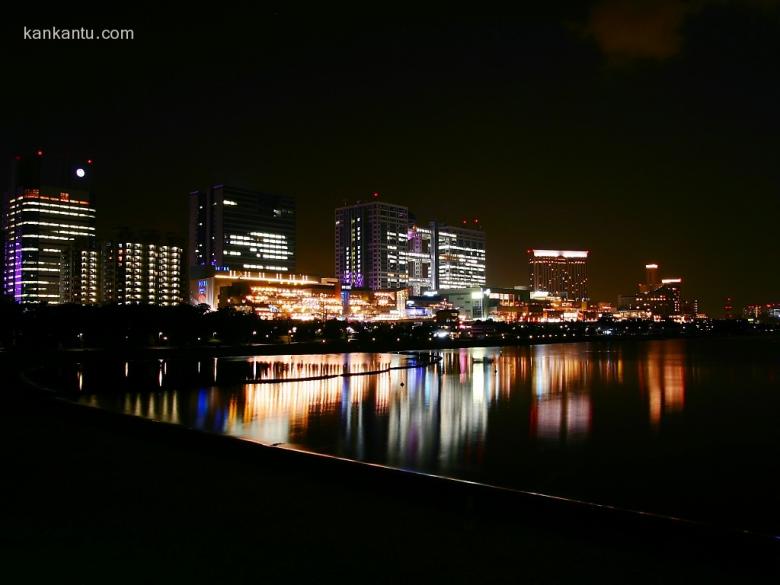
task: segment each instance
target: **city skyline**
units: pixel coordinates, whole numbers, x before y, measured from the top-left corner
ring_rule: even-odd
[[[137,240],[133,246],[151,247],[152,257],[157,255],[153,242],[161,243],[159,231],[136,225],[115,229],[113,238],[96,238],[95,195],[92,190],[94,159],[70,160],[39,148],[30,153],[13,157],[12,187],[5,194],[3,213],[5,265],[13,268],[3,271],[6,293],[20,301],[39,295],[18,289],[23,255],[18,250],[22,237],[70,239],[57,249],[20,248],[27,260],[33,259],[36,271],[52,278],[50,284],[38,279],[24,286],[44,285],[46,301],[86,303],[111,302],[114,287],[106,280],[113,278],[109,248],[116,243],[110,240]],[[476,288],[486,291],[486,235],[478,218],[464,218],[461,225],[447,225],[436,220],[419,223],[415,214],[405,206],[387,202],[376,191],[367,199],[335,208],[334,271],[315,275],[323,280],[339,281],[345,288],[380,290],[405,289],[414,296],[436,289]],[[308,278],[302,273],[295,274],[298,234],[295,198],[240,187],[218,184],[189,193],[188,249],[177,248],[186,258],[176,259],[177,271],[190,272],[190,282],[210,275],[207,269],[287,274]],[[549,297],[600,304],[614,299],[595,299],[589,296],[589,250],[556,250],[528,249],[529,286],[512,285],[532,292],[538,298]],[[645,282],[638,284],[639,296],[618,293],[616,306],[623,311],[642,311],[654,303],[664,305],[670,298],[663,293],[660,298],[646,296],[674,285],[673,310],[663,309],[652,313],[699,315],[700,299],[680,300],[681,277],[658,279],[658,263],[645,264]],[[29,205],[55,207],[91,204],[89,223],[89,240],[73,230],[76,225],[31,221],[23,212],[83,216],[62,210],[28,209]],[[30,256],[31,250],[54,252],[54,256],[39,262]],[[150,292],[140,288],[135,298],[156,299],[155,285],[150,284]],[[733,316],[732,298],[726,297],[723,310],[726,317]],[[746,315],[750,306],[776,306],[774,302],[744,303]],[[167,257],[169,244],[178,238],[169,233],[163,246]],[[37,199],[56,199],[56,204],[38,203]],[[166,291],[162,304],[173,304]],[[366,230],[371,236],[361,235],[361,219]],[[152,259],[153,281],[164,274],[156,275]],[[73,200],[74,195],[90,201]]]
[[[204,184],[234,184],[295,197],[298,205],[300,273],[330,273],[332,228],[320,218],[328,210],[378,191],[385,199],[451,224],[476,215],[485,226],[492,256],[486,282],[508,287],[525,282],[525,249],[590,249],[591,298],[614,299],[641,278],[641,267],[652,260],[685,277],[688,290],[714,315],[728,296],[738,305],[776,301],[780,278],[762,259],[775,253],[770,210],[776,198],[780,84],[773,73],[779,40],[777,8],[763,3],[702,3],[691,9],[674,2],[644,3],[637,14],[615,9],[620,3],[603,1],[571,7],[536,8],[521,18],[407,19],[400,13],[381,21],[362,21],[362,14],[306,13],[288,8],[269,10],[251,24],[213,22],[208,25],[138,26],[133,42],[103,45],[98,53],[85,41],[24,43],[14,22],[3,39],[14,55],[9,74],[18,87],[68,86],[76,63],[87,63],[96,92],[62,92],[54,101],[44,92],[13,92],[2,114],[5,132],[0,161],[36,147],[94,157],[99,168],[94,191],[102,198],[99,237],[131,220],[185,239],[188,210],[181,196]],[[637,31],[637,20],[652,22],[645,45],[616,34],[616,28]],[[651,19],[663,7],[675,18]],[[216,43],[196,43],[205,31]]]

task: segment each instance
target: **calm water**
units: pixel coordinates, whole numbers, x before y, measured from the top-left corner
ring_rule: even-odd
[[[780,533],[777,480],[780,439],[780,342],[764,339],[627,341],[500,348],[478,348],[444,351],[439,364],[344,378],[339,374],[378,371],[407,364],[410,357],[396,354],[352,354],[234,358],[105,364],[65,372],[82,401],[108,409],[258,441],[458,478]],[[317,376],[332,376],[321,380],[294,381]],[[281,378],[284,382],[261,382]]]

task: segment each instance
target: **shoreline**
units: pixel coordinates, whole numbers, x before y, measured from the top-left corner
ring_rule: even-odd
[[[472,348],[523,347],[594,342],[611,343],[628,343],[673,340],[705,340],[764,339],[768,341],[780,339],[780,335],[767,333],[750,335],[638,335],[612,336],[582,335],[569,338],[508,340],[504,338],[441,340],[430,342],[407,342],[393,343],[371,342],[297,342],[285,344],[238,344],[182,346],[97,347],[85,348],[0,348],[0,358],[16,358],[26,361],[44,361],[50,359],[66,361],[112,358],[130,360],[176,358],[203,359],[217,357],[231,357],[254,356],[339,354],[358,353],[392,353],[421,352]]]
[[[23,386],[76,412],[82,410],[91,416],[104,417],[117,425],[140,432],[163,436],[181,434],[181,440],[194,444],[211,441],[217,448],[244,449],[257,449],[257,457],[263,460],[279,459],[279,463],[300,465],[318,470],[328,467],[327,474],[380,476],[386,474],[388,479],[411,489],[444,490],[452,494],[461,494],[476,506],[475,499],[493,511],[496,499],[513,508],[532,509],[536,513],[559,520],[565,517],[570,521],[609,526],[613,529],[664,534],[674,533],[684,538],[688,536],[715,542],[729,541],[735,544],[778,545],[780,536],[747,528],[594,502],[442,475],[343,457],[292,446],[265,443],[245,437],[214,432],[142,416],[115,411],[74,400],[66,393],[33,380],[22,371],[17,375]],[[419,364],[390,367],[377,371],[321,376],[310,379],[320,379],[381,374],[389,371],[418,367]],[[301,379],[263,380],[267,383],[293,382]],[[442,359],[439,357],[425,366],[434,365]]]
[[[207,570],[210,582],[223,581],[241,559],[262,558],[264,571],[280,580],[290,577],[290,570],[319,579],[334,564],[345,563],[351,575],[380,571],[380,582],[396,582],[426,576],[434,582],[505,582],[506,575],[522,575],[533,582],[571,582],[577,580],[608,582],[776,582],[778,542],[770,538],[616,510],[588,507],[570,502],[327,456],[286,447],[265,446],[242,438],[214,434],[80,404],[27,387],[14,376],[8,388],[2,427],[13,450],[5,465],[14,481],[5,486],[7,570],[26,575],[43,573],[50,579],[64,575],[102,579],[123,567],[124,578],[135,582],[148,574],[198,582]],[[70,561],[86,555],[93,561],[87,569]],[[297,570],[301,551],[310,562]],[[210,551],[205,568],[202,562],[203,550]],[[51,563],[35,563],[45,553]],[[530,554],[531,563],[517,561]],[[440,559],[451,559],[444,568]]]
[[[388,482],[404,489],[443,494],[448,498],[468,498],[470,507],[492,513],[506,510],[505,505],[514,511],[555,522],[584,524],[594,528],[631,532],[646,538],[653,534],[685,539],[692,538],[720,544],[780,547],[779,536],[753,530],[599,503],[496,485],[342,457],[295,447],[267,444],[243,437],[212,432],[183,425],[116,411],[72,400],[67,395],[21,376],[23,385],[72,411],[77,418],[106,418],[102,422],[134,432],[146,433],[166,440],[170,438],[192,446],[208,444],[213,448],[238,452],[252,460],[277,465],[308,468],[312,473],[325,473],[327,477],[340,476],[372,482]]]

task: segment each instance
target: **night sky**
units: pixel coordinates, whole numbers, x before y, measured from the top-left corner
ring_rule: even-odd
[[[187,192],[217,182],[294,196],[298,201],[299,272],[331,276],[333,269],[333,207],[379,192],[386,201],[408,205],[420,221],[479,218],[488,238],[488,283],[498,287],[528,283],[526,251],[529,247],[590,249],[591,297],[613,301],[619,292],[633,292],[647,262],[659,262],[662,274],[685,278],[684,296],[700,298],[704,309],[718,315],[726,294],[738,304],[780,300],[778,209],[780,186],[780,15],[776,2],[604,1],[519,16],[497,12],[314,11],[284,7],[256,16],[235,12],[197,24],[167,23],[153,17],[62,22],[58,26],[134,27],[134,41],[22,41],[22,26],[54,25],[34,20],[3,24],[4,79],[0,155],[4,161],[39,146],[53,153],[94,157],[100,236],[108,236],[119,226],[154,228],[186,236]]]

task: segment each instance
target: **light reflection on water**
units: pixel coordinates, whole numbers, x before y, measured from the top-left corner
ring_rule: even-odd
[[[513,392],[530,399],[527,418],[529,438],[552,443],[574,443],[587,440],[592,424],[591,385],[621,385],[625,374],[619,351],[583,352],[581,344],[503,348],[483,348],[443,351],[441,363],[424,367],[383,371],[403,364],[406,356],[395,354],[340,354],[210,359],[211,385],[192,391],[167,390],[168,362],[159,359],[155,380],[158,392],[126,392],[121,410],[137,415],[243,437],[268,444],[308,445],[308,429],[313,419],[321,432],[324,420],[343,456],[365,457],[367,432],[384,436],[387,464],[432,467],[455,465],[460,457],[469,457],[482,449],[489,422],[489,412],[513,403]],[[640,393],[647,396],[648,419],[656,427],[664,416],[679,413],[685,405],[685,365],[682,356],[668,343],[652,345],[634,373]],[[91,404],[105,406],[114,398],[96,393],[86,398]],[[220,368],[233,367],[232,380],[221,380]],[[83,390],[84,374],[82,367],[77,372],[79,390]],[[132,364],[123,362],[123,375],[128,379]],[[376,371],[380,374],[353,375]],[[248,381],[237,385],[235,378]]]
[[[749,400],[765,400],[767,412],[777,412],[778,392],[769,392],[778,379],[777,362],[770,359],[758,367],[748,351],[743,358],[722,359],[707,349],[691,350],[687,341],[673,340],[628,344],[575,344],[446,350],[435,365],[385,371],[378,374],[341,376],[383,370],[404,364],[409,357],[396,354],[344,354],[209,359],[205,362],[161,362],[150,377],[143,364],[121,362],[116,373],[132,389],[124,392],[94,392],[88,368],[78,368],[75,381],[88,403],[158,420],[246,438],[266,444],[278,444],[411,469],[527,489],[537,489],[609,502],[619,496],[616,485],[628,484],[628,505],[647,481],[661,483],[654,497],[675,500],[682,481],[692,485],[707,478],[696,466],[722,461],[718,450],[731,445],[719,430],[728,422],[757,455],[763,447],[776,448],[778,417],[762,421],[771,432],[745,419],[753,411]],[[741,402],[734,401],[735,391],[742,389]],[[707,484],[710,492],[721,487]]]

